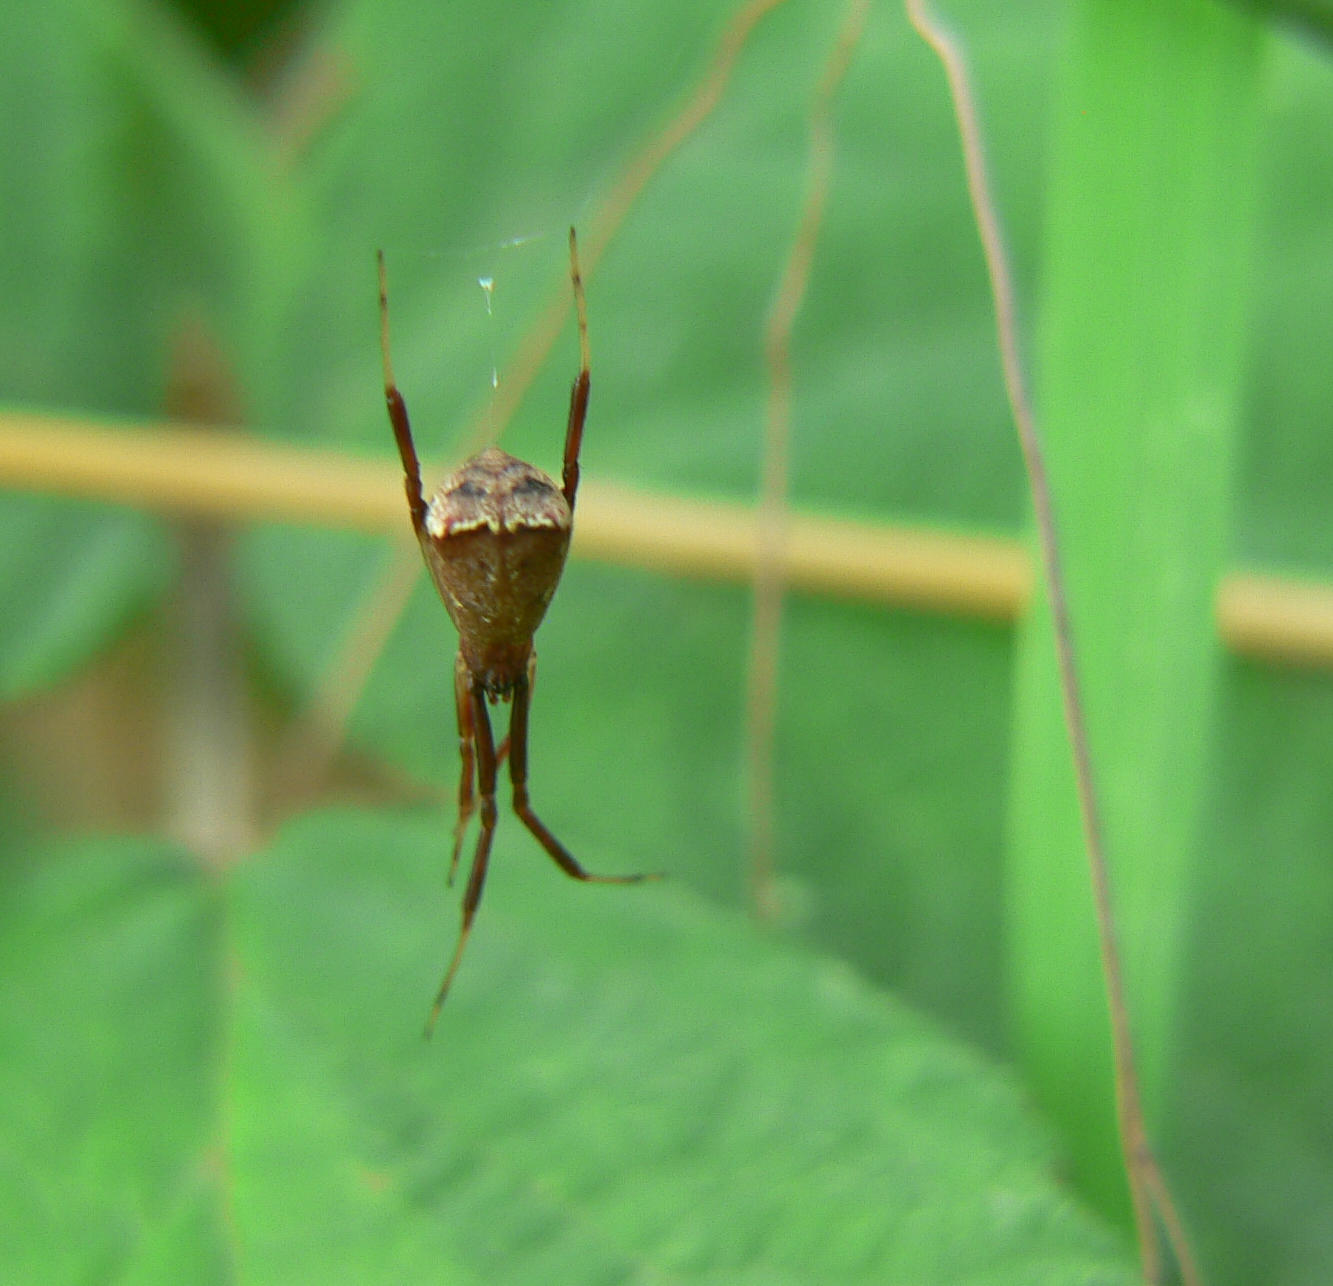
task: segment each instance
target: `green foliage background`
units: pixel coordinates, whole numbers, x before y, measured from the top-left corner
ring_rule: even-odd
[[[542,815],[592,868],[669,870],[670,887],[618,890],[569,886],[513,825],[502,825],[485,911],[435,1045],[419,1047],[417,1027],[456,923],[442,890],[448,817],[349,810],[302,817],[220,879],[155,838],[6,844],[0,951],[0,1200],[21,1235],[0,1245],[0,1270],[10,1280],[238,1280],[1128,1282],[1132,1254],[1060,1184],[1062,1140],[1032,1112],[1030,1079],[1007,1067],[1004,825],[1013,639],[998,627],[795,598],[786,614],[779,723],[781,873],[790,922],[768,937],[744,917],[739,782],[747,594],[574,561],[542,636],[532,782]],[[398,370],[425,456],[443,462],[564,266],[564,228],[589,219],[623,165],[696,80],[726,17],[713,5],[332,3],[307,16],[309,48],[334,55],[349,97],[293,165],[281,162],[258,105],[196,37],[151,4],[58,0],[12,13],[0,56],[4,228],[0,256],[0,395],[7,403],[110,416],[160,411],[170,332],[184,311],[201,309],[229,346],[258,432],[315,445],[389,454],[379,389],[372,251],[389,254]],[[1184,936],[1163,1151],[1213,1281],[1324,1282],[1333,1268],[1331,840],[1331,682],[1231,660],[1222,679],[1198,880],[1174,895]],[[1017,532],[1026,513],[1019,462],[998,378],[990,310],[940,70],[892,5],[878,6],[839,95],[836,181],[796,339],[793,503],[833,513]],[[761,328],[801,201],[810,97],[841,6],[789,0],[759,25],[718,111],[647,189],[589,285],[596,380],[584,476],[694,494],[753,496],[764,412]],[[1333,82],[1321,51],[1274,36],[1263,72],[1261,211],[1232,560],[1330,574],[1329,415]],[[170,581],[169,541],[144,515],[7,495],[0,510],[0,685],[11,696],[56,683],[94,658]],[[961,2],[949,6],[969,45],[1025,314],[1040,310],[1050,93],[1068,46],[1062,5]],[[237,560],[255,663],[294,702],[310,693],[387,549],[369,538],[277,527],[245,532]],[[424,583],[376,669],[352,725],[358,747],[436,783],[451,781],[450,632]],[[505,437],[516,454],[554,465],[575,351],[568,336]],[[497,280],[492,320],[478,277]]]

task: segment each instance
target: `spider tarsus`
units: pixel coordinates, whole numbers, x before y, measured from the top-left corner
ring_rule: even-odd
[[[426,1042],[430,1042],[442,1008],[443,1002],[442,1000],[434,1004],[422,1031],[422,1039]]]

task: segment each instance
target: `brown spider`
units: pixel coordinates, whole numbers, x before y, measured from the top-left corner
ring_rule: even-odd
[[[404,470],[409,514],[429,571],[460,636],[454,679],[461,768],[458,816],[448,879],[453,882],[467,825],[476,807],[473,790],[474,766],[480,800],[480,831],[464,898],[459,939],[436,996],[424,1032],[429,1038],[459,965],[483,889],[497,817],[495,798],[498,767],[508,754],[515,812],[557,865],[569,876],[580,881],[623,884],[661,877],[654,875],[600,875],[587,872],[532,811],[527,790],[528,720],[536,662],[533,639],[558,585],[569,545],[579,474],[578,460],[590,389],[590,363],[585,303],[574,229],[570,229],[570,268],[578,321],[581,364],[572,388],[564,454],[562,488],[540,470],[492,446],[475,455],[444,480],[428,505],[423,498],[420,470],[405,403],[395,383],[390,357],[386,276],[383,253],[378,254],[382,354],[387,408]],[[509,736],[496,749],[486,702],[512,702]]]

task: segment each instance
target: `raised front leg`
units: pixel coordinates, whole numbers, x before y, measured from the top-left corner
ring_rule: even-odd
[[[579,458],[590,393],[590,358],[585,297],[578,257],[575,230],[571,227],[569,236],[571,276],[576,306],[580,351],[580,370],[572,387],[563,462],[563,492],[572,514],[579,482]]]
[[[390,352],[386,270],[383,252],[377,251],[382,359],[385,394],[387,408],[404,471],[404,482],[411,521],[419,540],[423,535],[427,506],[423,496],[419,462],[416,452],[404,399],[397,387],[392,368]]]

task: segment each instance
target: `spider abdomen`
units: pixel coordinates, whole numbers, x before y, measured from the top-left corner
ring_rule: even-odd
[[[421,542],[428,567],[460,636],[460,647],[469,670],[480,678],[491,697],[506,696],[526,670],[534,636],[558,585],[571,537],[570,508],[559,487],[544,472],[492,446],[470,459],[443,482],[428,507]]]

